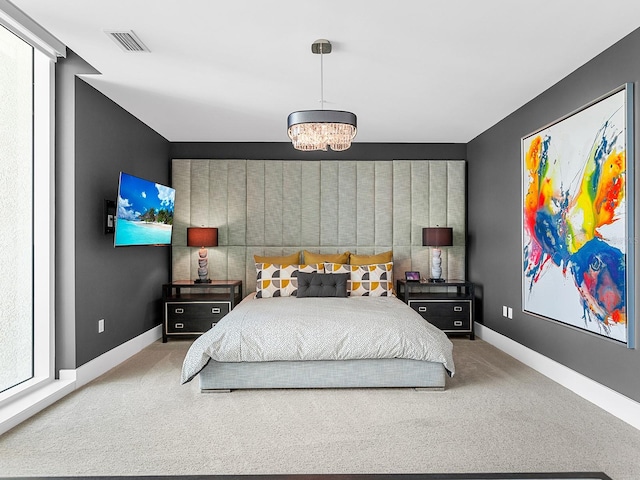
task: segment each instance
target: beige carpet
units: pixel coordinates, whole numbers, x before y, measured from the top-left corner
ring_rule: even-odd
[[[158,342],[116,368],[0,437],[0,475],[125,475],[335,473],[395,473],[603,471],[615,480],[639,480],[640,472],[640,432],[480,340],[454,338],[457,373],[444,392],[417,392],[410,389],[302,390],[236,391],[229,394],[200,394],[196,381],[182,387],[178,382],[181,363],[190,341],[172,340],[165,344]]]

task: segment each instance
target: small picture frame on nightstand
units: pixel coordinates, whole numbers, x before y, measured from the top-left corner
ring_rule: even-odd
[[[406,271],[405,274],[405,280],[408,282],[414,282],[412,281],[419,282],[420,280],[420,272],[416,271]]]

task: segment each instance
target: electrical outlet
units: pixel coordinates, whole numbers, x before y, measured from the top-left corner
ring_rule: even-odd
[[[98,322],[98,333],[102,333],[104,332],[105,324],[104,326],[105,321],[104,319],[100,319]]]
[[[502,310],[503,317],[507,317],[508,311],[508,307],[503,305]]]
[[[512,307],[508,307],[507,317],[510,319],[513,319],[513,311]]]

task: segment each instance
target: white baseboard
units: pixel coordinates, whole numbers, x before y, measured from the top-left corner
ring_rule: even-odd
[[[160,325],[148,331],[113,349],[101,355],[95,359],[73,370],[60,370],[60,378],[73,378],[77,388],[82,386],[93,380],[113,368],[151,344],[157,340],[162,336],[162,326]]]
[[[162,336],[162,327],[158,326],[115,348],[74,370],[60,370],[59,379],[53,380],[38,388],[0,407],[0,436],[4,433],[70,393],[123,362],[157,340]]]
[[[640,430],[640,403],[633,400],[571,369],[480,324],[475,323],[476,334],[482,339],[563,386],[634,427]]]

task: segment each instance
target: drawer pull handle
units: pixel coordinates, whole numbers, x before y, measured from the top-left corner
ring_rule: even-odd
[[[182,308],[177,308],[173,311],[177,314],[182,314],[184,313],[184,309]]]
[[[419,308],[418,306],[418,311],[421,312],[426,312],[427,310],[428,309],[424,306],[420,306]]]
[[[212,314],[219,314],[221,311],[221,309],[219,308],[212,308],[211,310]]]
[[[454,306],[454,312],[462,312],[463,308],[462,306]]]
[[[463,323],[462,321],[454,321],[454,326],[457,327],[461,327]]]
[[[177,323],[173,326],[177,329],[181,329],[184,328],[184,324],[182,323]]]

